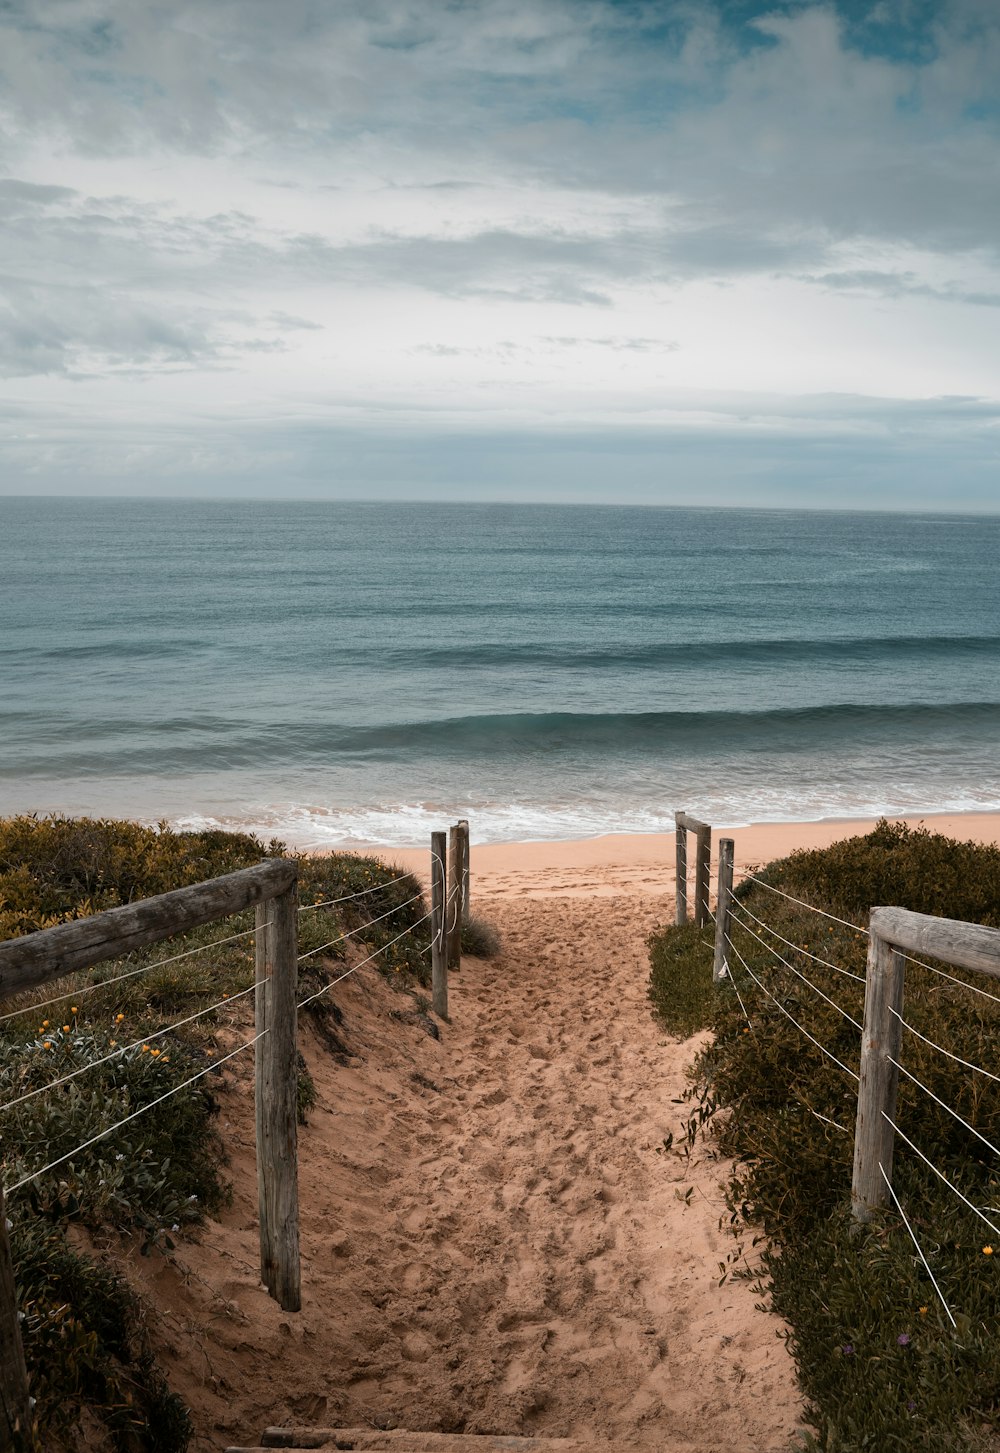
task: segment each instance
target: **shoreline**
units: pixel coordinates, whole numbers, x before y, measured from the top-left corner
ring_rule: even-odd
[[[675,881],[675,836],[671,832],[609,834],[587,839],[474,844],[470,850],[473,911],[476,895],[545,897],[554,896],[673,896]],[[840,840],[871,832],[879,818],[842,819],[801,822],[760,823],[737,827],[713,826],[712,847],[713,876],[719,838],[730,837],[735,841],[735,870],[758,867],[799,849],[825,848]],[[1000,844],[1000,811],[932,814],[888,818],[963,841]],[[373,845],[369,851],[425,879],[429,874],[429,849]],[[689,873],[693,872],[693,841],[689,847]]]

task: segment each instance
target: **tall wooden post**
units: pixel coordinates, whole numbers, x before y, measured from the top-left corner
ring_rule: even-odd
[[[676,813],[676,916],[676,925],[683,925],[687,920],[687,830],[683,823],[684,814]]]
[[[711,852],[711,827],[700,822],[696,829],[695,901],[694,921],[699,927],[707,924],[710,916],[709,907]]]
[[[462,857],[461,866],[461,902],[462,922],[463,926],[468,925],[471,914],[470,900],[471,888],[470,832],[468,820],[460,819],[458,825],[461,836]]]
[[[462,907],[461,902],[462,867],[462,847],[461,824],[457,823],[450,829],[449,840],[448,893],[446,919],[447,964],[448,970],[460,968],[461,960]]]
[[[447,869],[446,865],[447,833],[440,831],[431,834],[431,907],[432,979],[432,1008],[440,1018],[447,1019],[448,1011],[447,970]]]
[[[3,1189],[0,1184],[0,1447],[22,1453],[35,1448],[26,1369],[17,1308],[15,1282],[10,1252]]]
[[[719,843],[717,890],[716,925],[714,952],[713,981],[718,982],[728,976],[728,952],[731,917],[731,904],[734,866],[734,839],[722,838]]]
[[[890,1059],[899,1062],[902,1031],[901,1019],[904,983],[904,957],[872,929],[868,955],[852,1186],[852,1210],[854,1218],[865,1223],[888,1198],[888,1190],[879,1165],[891,1181],[895,1132],[888,1120],[895,1121],[899,1072]]]
[[[297,1168],[297,887],[290,889],[256,906],[256,1033],[261,1036],[255,1043],[257,1159],[260,1225],[261,1279],[285,1311],[299,1311],[301,1303]]]

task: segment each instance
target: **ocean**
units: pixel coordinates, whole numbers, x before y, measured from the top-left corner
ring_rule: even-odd
[[[478,843],[671,830],[676,807],[718,824],[1000,809],[1000,518],[766,510],[39,498],[0,498],[0,814],[28,811],[124,816],[188,827],[241,825],[299,846],[423,845],[431,829],[466,816]]]

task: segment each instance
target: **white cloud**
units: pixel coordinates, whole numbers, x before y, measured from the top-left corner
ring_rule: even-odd
[[[993,340],[1000,283],[999,15],[981,0],[949,0],[920,26],[896,6],[845,19],[829,4],[768,5],[738,27],[696,0],[621,6],[606,0],[474,0],[459,5],[380,0],[359,4],[105,0],[24,0],[0,12],[0,224],[0,367],[12,405],[60,422],[69,452],[84,417],[101,419],[105,443],[89,457],[98,480],[106,459],[233,476],[232,438],[218,448],[213,430],[268,425],[286,469],[294,467],[296,437],[311,480],[309,430],[347,427],[441,439],[451,430],[604,428],[628,450],[630,431],[662,428],[698,441],[739,428],[825,443],[831,412],[796,400],[839,397],[838,436],[898,438],[938,396],[1000,399],[1000,369]],[[994,446],[996,421],[949,404],[949,438],[971,430],[969,460]],[[43,470],[20,435],[6,487],[61,469],[58,441]],[[909,415],[886,412],[885,398],[915,402]],[[703,402],[721,391],[736,404],[721,410]],[[753,401],[764,391],[777,402],[762,412]]]

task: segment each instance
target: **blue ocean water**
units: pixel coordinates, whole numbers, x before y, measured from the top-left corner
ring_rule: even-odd
[[[1000,518],[733,510],[0,498],[0,812],[52,810],[248,826],[299,844],[423,843],[430,828],[466,815],[479,842],[670,829],[675,806],[726,826],[751,821],[1000,808]]]

